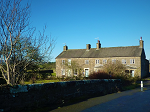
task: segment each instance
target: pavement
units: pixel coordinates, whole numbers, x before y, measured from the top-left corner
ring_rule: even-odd
[[[150,81],[144,81],[143,85],[144,83],[143,91],[141,91],[141,88],[138,88],[131,90],[121,92],[110,94],[103,96],[92,98],[86,100],[75,104],[62,107],[60,107],[54,110],[50,111],[51,112],[150,112]]]

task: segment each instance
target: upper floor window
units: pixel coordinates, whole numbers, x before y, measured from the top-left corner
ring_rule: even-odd
[[[85,64],[89,64],[89,60],[85,60]]]
[[[116,63],[116,59],[112,59],[112,63]]]
[[[99,60],[97,58],[95,61],[95,64],[99,64]]]
[[[71,65],[71,59],[68,59],[68,65]]]
[[[62,64],[65,64],[65,60],[62,60]]]
[[[105,59],[103,59],[103,64],[107,64],[107,60]]]
[[[126,59],[122,59],[122,64],[126,64]]]
[[[135,59],[130,59],[130,64],[135,64]]]

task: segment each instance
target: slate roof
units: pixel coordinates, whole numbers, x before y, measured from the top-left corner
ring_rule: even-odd
[[[115,47],[101,48],[98,50],[95,49],[97,48],[92,48],[88,51],[85,49],[69,49],[66,51],[61,52],[56,58],[56,59],[59,58],[99,58],[114,57],[140,57],[142,52],[142,48],[139,48],[139,46],[129,46],[125,47]]]

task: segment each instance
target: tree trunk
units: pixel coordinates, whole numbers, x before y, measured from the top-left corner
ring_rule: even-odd
[[[9,67],[8,60],[6,60],[7,70],[7,74],[6,72],[7,81],[6,79],[7,84],[10,84],[10,71]]]

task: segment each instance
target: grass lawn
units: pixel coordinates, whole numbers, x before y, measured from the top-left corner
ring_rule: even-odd
[[[55,82],[59,82],[59,80],[37,80],[35,81],[36,85],[38,83],[46,83]],[[28,84],[33,84],[29,81],[26,81],[23,83]]]

